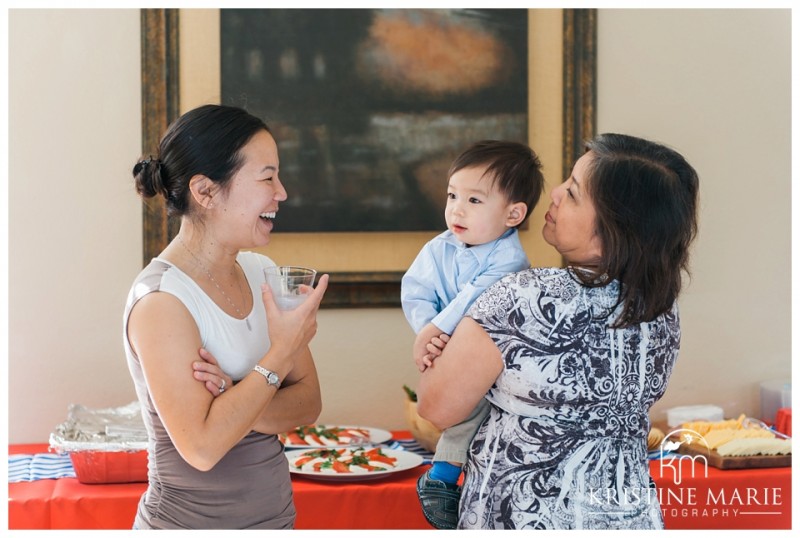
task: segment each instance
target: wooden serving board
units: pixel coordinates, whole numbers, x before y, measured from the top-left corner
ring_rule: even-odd
[[[681,444],[677,451],[681,454],[692,456],[704,456],[709,464],[713,467],[724,470],[733,469],[767,468],[772,467],[791,467],[791,454],[785,455],[772,455],[766,456],[762,455],[746,456],[729,456],[723,457],[715,450],[708,451],[705,447],[698,447],[696,448],[691,445]]]

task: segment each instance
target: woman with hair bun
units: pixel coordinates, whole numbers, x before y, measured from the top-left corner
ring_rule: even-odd
[[[648,409],[663,396],[679,350],[681,334],[677,301],[691,243],[697,232],[698,175],[681,154],[660,144],[627,135],[603,134],[590,141],[566,181],[552,191],[542,237],[562,254],[566,268],[534,268],[505,276],[480,296],[421,378],[417,393],[419,414],[443,429],[463,420],[482,397],[490,402],[490,413],[472,440],[465,467],[458,528],[518,529],[661,529],[664,523],[647,461],[647,437],[650,427]],[[461,398],[450,397],[455,386]]]
[[[180,231],[167,247],[143,269],[133,282],[124,313],[124,347],[148,434],[149,486],[141,498],[133,527],[139,529],[226,529],[293,528],[295,515],[289,471],[277,433],[316,421],[321,409],[319,381],[308,345],[317,330],[316,314],[329,278],[325,274],[303,304],[291,311],[279,311],[263,276],[263,268],[274,264],[267,256],[242,250],[268,245],[280,203],[288,198],[279,176],[279,156],[275,140],[265,122],[236,107],[206,105],[185,113],[170,126],[160,142],[157,154],[140,160],[133,168],[137,191],[144,198],[163,196],[170,214],[180,217]]]

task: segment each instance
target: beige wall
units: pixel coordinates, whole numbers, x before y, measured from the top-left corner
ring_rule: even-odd
[[[682,350],[666,394],[652,412],[661,417],[664,409],[677,405],[711,403],[722,407],[730,417],[760,412],[759,381],[791,376],[791,271],[791,15],[789,10],[601,10],[599,14],[598,130],[630,132],[662,141],[684,153],[700,174],[700,232],[693,249],[692,276],[679,303],[682,317]]]
[[[73,402],[105,407],[131,402],[135,396],[121,349],[121,315],[129,284],[141,268],[141,205],[134,191],[131,178],[132,160],[140,154],[141,138],[139,10],[9,10],[9,354],[8,401],[10,442],[46,441],[54,426],[65,418],[68,405]]]
[[[138,10],[10,10],[9,17],[9,429],[10,443],[45,441],[55,425],[62,421],[71,402],[97,407],[119,406],[135,399],[121,346],[121,314],[128,286],[140,268],[141,230],[140,204],[131,186],[130,167],[140,148],[139,19]],[[682,299],[683,352],[666,396],[655,412],[656,419],[666,405],[715,402],[730,414],[758,412],[757,382],[790,374],[790,16],[788,11],[603,10],[599,18],[599,128],[647,136],[669,143],[687,155],[700,171],[702,204],[701,229],[693,260],[694,276]],[[399,309],[323,311],[313,348],[323,384],[323,420],[402,429],[402,383],[415,385],[417,376],[407,355],[413,336]]]

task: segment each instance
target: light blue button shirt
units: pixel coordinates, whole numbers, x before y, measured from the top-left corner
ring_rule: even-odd
[[[401,280],[401,302],[405,316],[416,334],[428,323],[432,323],[444,333],[451,334],[474,301],[486,289],[507,274],[530,268],[530,263],[523,249],[516,229],[511,229],[498,239],[485,244],[468,247],[449,230],[437,236],[424,246]]]

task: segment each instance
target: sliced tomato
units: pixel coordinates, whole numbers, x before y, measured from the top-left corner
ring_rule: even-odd
[[[379,448],[375,448],[366,452],[365,455],[369,460],[374,461],[378,461],[394,466],[396,462],[396,458],[390,457],[383,454]]]
[[[325,446],[320,439],[318,435],[314,432],[308,432],[305,437],[306,443],[313,446]]]
[[[351,473],[350,466],[345,463],[339,460],[334,460],[333,463],[333,470],[337,472],[338,473]]]
[[[298,433],[294,432],[289,432],[286,436],[288,442],[285,444],[300,445],[307,445],[307,443]]]
[[[303,465],[309,461],[310,461],[315,458],[314,457],[308,456],[298,458],[293,465],[298,468],[302,467]]]

